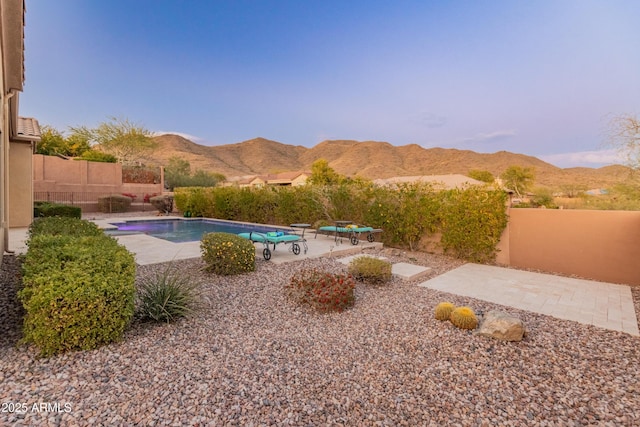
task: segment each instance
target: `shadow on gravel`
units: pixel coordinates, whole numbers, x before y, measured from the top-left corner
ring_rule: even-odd
[[[2,259],[2,265],[0,268],[0,349],[15,346],[22,337],[22,330],[23,318],[25,313],[23,308],[17,297],[17,292],[20,282],[20,262],[15,255],[4,255]]]

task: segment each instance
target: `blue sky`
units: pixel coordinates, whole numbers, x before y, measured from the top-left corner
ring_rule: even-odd
[[[311,147],[327,138],[384,141],[399,146],[409,144],[490,152],[504,150],[536,156],[559,166],[598,166],[615,161],[612,153],[602,148],[611,115],[640,113],[640,2],[611,0],[468,1],[288,0],[137,0],[133,1],[27,0],[26,29],[26,81],[19,112],[63,131],[70,126],[95,126],[112,116],[126,118],[152,131],[180,133],[203,145],[233,144],[259,136],[288,144]]]

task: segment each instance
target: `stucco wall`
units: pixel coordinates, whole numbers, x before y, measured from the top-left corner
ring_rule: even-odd
[[[510,219],[508,228],[503,238],[509,241],[504,243],[498,261],[519,268],[531,268],[545,271],[576,275],[596,280],[634,285],[640,285],[640,212],[633,211],[560,210],[540,209],[510,209]]]
[[[86,211],[95,210],[97,198],[103,195],[129,193],[138,195],[137,202],[141,203],[145,194],[161,194],[163,190],[163,180],[157,184],[122,183],[122,165],[118,163],[91,162],[82,160],[66,160],[58,157],[35,154],[33,158],[33,192],[40,193],[44,192],[57,193],[74,193],[72,204],[79,204]],[[62,200],[51,200],[69,203],[66,198]]]
[[[31,224],[33,217],[33,201],[32,172],[32,153],[33,151],[31,143],[22,143],[10,142],[9,163],[9,171],[11,186],[9,190],[9,227],[26,227]]]

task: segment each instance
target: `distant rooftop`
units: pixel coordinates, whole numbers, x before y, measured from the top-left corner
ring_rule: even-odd
[[[373,180],[374,183],[378,185],[389,185],[405,183],[412,183],[417,182],[430,183],[439,188],[446,189],[460,188],[472,185],[484,185],[487,183],[459,174],[448,174],[446,175],[433,175],[411,176],[404,176]]]

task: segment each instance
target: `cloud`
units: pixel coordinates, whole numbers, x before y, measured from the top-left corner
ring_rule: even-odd
[[[436,128],[443,127],[447,122],[447,118],[433,113],[427,112],[419,113],[419,114],[412,118],[413,122],[420,124],[429,128]]]
[[[463,139],[462,142],[467,143],[478,143],[476,142],[484,143],[488,143],[506,139],[516,136],[516,132],[513,130],[500,130],[495,132],[485,133],[478,133],[472,137]]]
[[[617,150],[609,149],[610,150],[588,151],[576,152],[557,154],[545,155],[537,156],[542,160],[563,168],[570,167],[584,166],[587,167],[598,167],[613,164],[620,164],[624,162],[624,160]]]
[[[192,135],[186,133],[171,131],[157,131],[152,133],[154,137],[155,136],[159,136],[169,134],[174,134],[180,136],[193,142],[200,143],[204,142],[206,141],[202,138]]]

